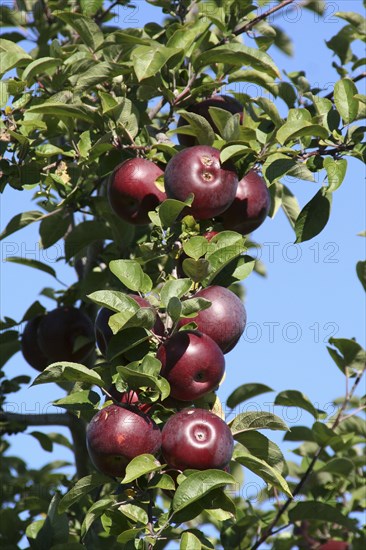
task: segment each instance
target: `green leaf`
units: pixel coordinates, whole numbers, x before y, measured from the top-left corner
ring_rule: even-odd
[[[90,108],[83,104],[66,104],[58,103],[46,102],[40,105],[36,105],[28,109],[28,113],[33,113],[49,115],[56,117],[63,118],[71,118],[76,119],[95,124],[97,122],[99,122],[99,118]]]
[[[33,83],[33,79],[37,80],[37,77],[42,74],[47,73],[51,70],[55,69],[62,64],[62,60],[60,59],[49,57],[42,57],[32,62],[27,66],[23,72],[22,76],[22,80],[27,82],[29,86]]]
[[[124,367],[117,367],[117,370],[123,381],[127,383],[129,387],[134,390],[138,390],[140,387],[147,386],[157,390],[161,395],[162,400],[169,396],[170,392],[170,387],[168,381],[164,377],[149,374],[142,368],[138,369],[137,364],[133,363],[131,368],[130,366]]]
[[[248,412],[242,413],[236,416],[233,421],[230,422],[230,428],[234,436],[237,434],[250,430],[266,429],[275,430],[282,430],[286,431],[289,429],[281,418],[273,414],[262,411],[256,412]]]
[[[94,384],[100,387],[104,387],[105,384],[97,372],[80,364],[71,362],[55,362],[47,367],[43,372],[36,377],[31,386],[33,386],[45,383],[54,382],[70,381],[79,382],[85,382],[89,384]]]
[[[166,307],[172,297],[182,298],[190,289],[192,284],[191,280],[186,278],[187,279],[170,280],[166,282],[163,286],[161,290],[161,302],[162,306]]]
[[[235,480],[231,475],[220,470],[213,469],[200,472],[195,472],[185,479],[178,487],[173,499],[172,506],[175,513],[195,502],[211,491],[217,488],[226,486],[228,484],[235,484]]]
[[[303,242],[311,239],[320,233],[328,222],[330,214],[332,199],[332,194],[328,192],[326,188],[321,188],[311,200],[305,205],[296,221],[295,226],[296,239],[295,243]]]
[[[152,329],[154,325],[156,320],[156,316],[154,312],[151,308],[141,307],[135,312],[126,310],[122,312],[118,312],[111,316],[108,321],[109,326],[114,334],[118,333],[122,328],[141,327],[150,330]]]
[[[79,501],[82,497],[90,492],[97,487],[107,483],[111,483],[111,478],[99,473],[95,473],[82,478],[79,480],[77,482],[69,492],[64,495],[59,504],[58,508],[58,512],[61,513],[65,512],[74,504]]]
[[[29,432],[29,436],[30,435],[36,439],[40,444],[43,450],[47,452],[52,452],[53,448],[53,445],[47,434],[41,432],[35,431],[31,432]]]
[[[338,338],[340,339],[330,338],[329,343],[337,349],[327,347],[329,353],[340,369],[344,374],[346,371],[346,367],[358,370],[362,370],[364,368],[366,359],[366,351],[354,340]]]
[[[366,291],[366,261],[358,261],[356,265],[356,272],[359,279],[365,291]]]
[[[100,401],[100,397],[98,393],[90,390],[82,390],[80,391],[74,391],[65,397],[64,397],[53,402],[54,405],[64,408],[68,410],[74,410],[74,409],[78,411],[85,410],[89,411],[96,408]]]
[[[239,442],[245,449],[246,453],[262,460],[273,468],[280,472],[281,474],[286,471],[287,467],[284,457],[279,447],[262,434],[256,431],[241,432],[235,436],[235,440]],[[236,455],[236,449],[234,452],[234,460]],[[238,456],[240,456],[240,448],[238,451]]]
[[[359,105],[359,101],[353,97],[358,93],[357,88],[353,81],[348,78],[344,78],[344,79],[337,81],[334,87],[334,100],[336,107],[344,122],[348,124],[356,119],[358,113]]]
[[[201,258],[197,260],[190,258],[185,258],[182,264],[182,268],[184,273],[189,276],[192,281],[197,283],[203,281],[207,277],[209,269],[209,262],[206,260]]]
[[[206,287],[209,285],[221,270],[225,268],[233,259],[241,255],[246,249],[245,244],[245,239],[239,234],[233,231],[223,231],[213,237],[208,244],[208,249],[206,255],[206,259],[210,265],[209,277],[204,282]]]
[[[32,223],[42,218],[45,214],[40,211],[29,211],[17,215],[13,217],[4,230],[0,235],[0,240],[1,240],[15,232]]]
[[[92,293],[87,296],[89,299],[100,306],[105,307],[117,312],[129,311],[133,314],[141,308],[133,298],[122,292],[113,290],[100,290]]]
[[[56,277],[56,273],[54,269],[48,265],[40,261],[23,257],[19,257],[11,256],[6,258],[6,261],[34,268],[49,274],[54,277]]]
[[[83,14],[87,16],[94,16],[97,12],[99,10],[103,7],[103,0],[80,0],[80,4]]]
[[[194,197],[185,202],[179,201],[175,199],[167,199],[159,206],[158,211],[161,222],[163,227],[169,227],[176,221],[178,217],[185,208],[189,207]]]
[[[193,259],[198,260],[202,256],[206,254],[208,246],[208,242],[206,238],[201,236],[195,236],[186,241],[183,244],[183,249],[186,254]]]
[[[288,121],[280,127],[276,134],[278,142],[283,145],[290,141],[295,141],[300,138],[306,136],[314,136],[326,139],[329,134],[328,130],[323,127],[319,125],[313,124],[305,120],[292,120]]]
[[[93,220],[88,220],[76,225],[71,232],[67,234],[65,241],[65,255],[67,261],[74,257],[86,247],[92,243],[98,241],[103,241],[104,239],[113,240],[112,230],[106,225],[105,221]]]
[[[174,324],[178,321],[181,316],[182,310],[182,304],[178,297],[173,296],[170,299],[167,306],[167,312],[168,314],[171,318]]]
[[[162,466],[158,460],[154,456],[150,454],[142,454],[132,459],[130,463],[127,465],[125,477],[123,478],[122,483],[130,483],[135,480],[142,476],[147,474],[158,470],[162,468]]]
[[[297,407],[302,409],[308,412],[316,419],[319,415],[319,411],[314,407],[310,401],[305,395],[300,392],[296,390],[286,390],[279,393],[276,397],[274,403],[276,405],[280,405],[290,407]]]
[[[269,117],[275,125],[276,127],[283,126],[283,120],[280,115],[274,103],[267,98],[262,96],[262,97],[253,98],[253,101],[258,104]]]
[[[281,201],[282,207],[286,216],[290,223],[293,228],[295,227],[295,224],[300,212],[300,208],[298,202],[296,198],[292,193],[286,186],[282,184],[282,194]]]
[[[192,129],[193,134],[197,139],[198,143],[204,145],[212,145],[215,140],[215,134],[212,127],[206,119],[202,116],[198,114],[184,111],[177,111],[184,119],[186,119]]]
[[[103,514],[105,510],[109,509],[115,504],[117,500],[117,496],[108,496],[101,499],[94,503],[89,509],[86,514],[83,522],[81,528],[81,537],[84,538],[94,521]]]
[[[275,486],[281,490],[290,497],[292,497],[290,489],[286,481],[279,472],[279,471],[272,467],[263,460],[252,455],[240,452],[240,456],[235,457],[235,461],[241,464],[252,471],[271,485]]]
[[[14,42],[1,38],[0,39],[0,50],[1,58],[0,71],[0,75],[3,75],[10,70],[16,67],[21,66],[28,64],[30,60],[32,60],[31,56],[28,54],[19,46]]]
[[[340,159],[336,160],[330,157],[326,157],[323,162],[324,167],[326,170],[328,178],[328,192],[334,192],[342,183],[346,174],[347,168],[347,159]]]
[[[14,330],[9,330],[1,334],[0,349],[0,367],[2,367],[15,353],[21,349],[20,341],[18,332]]]
[[[181,53],[180,49],[164,47],[156,43],[152,46],[139,45],[133,51],[131,57],[133,64],[134,71],[139,82],[145,79],[156,75],[166,64],[170,58]]]
[[[247,400],[262,394],[273,391],[272,389],[266,385],[257,383],[248,383],[240,386],[233,391],[229,396],[227,400],[226,404],[232,409],[241,403]]]
[[[147,525],[149,520],[147,512],[145,509],[147,506],[143,504],[136,504],[129,503],[119,506],[118,511],[122,513],[126,517],[130,520],[136,523],[141,523],[139,524]]]
[[[323,502],[309,500],[305,502],[297,502],[293,508],[288,512],[289,518],[292,523],[305,520],[314,520],[316,521],[320,519],[325,522],[329,522],[331,524],[337,524],[346,528],[352,531],[356,531],[356,521],[343,515],[339,510],[339,509]]]
[[[200,541],[194,534],[187,531],[182,533],[181,537],[179,550],[201,550],[202,546]]]
[[[330,460],[320,468],[315,471],[320,472],[327,472],[332,474],[337,475],[346,479],[349,477],[354,469],[354,464],[350,459],[339,457],[341,458],[334,458]]]
[[[296,166],[296,161],[283,154],[279,153],[274,153],[276,154],[269,155],[265,162],[263,166],[263,171],[267,180],[272,183],[282,177],[286,174],[292,169]]]
[[[97,24],[90,18],[75,12],[67,12],[55,11],[53,14],[59,18],[75,30],[85,44],[94,51],[103,43],[104,39],[103,33]]]
[[[207,309],[211,306],[212,302],[204,298],[193,298],[182,301],[182,306],[181,317],[195,317],[195,314],[202,310]]]
[[[54,214],[43,219],[40,224],[39,231],[41,239],[41,245],[43,249],[47,249],[54,244],[60,239],[64,237],[69,227],[71,222],[71,218],[70,214],[64,211],[61,211]]]
[[[237,43],[232,43],[229,45],[224,45],[215,47],[201,53],[194,61],[194,68],[197,70],[209,65],[219,63],[225,63],[236,66],[241,67],[244,65],[252,67],[274,77],[280,77],[279,71],[271,57],[267,54],[257,49],[253,48]]]
[[[143,270],[140,264],[134,260],[114,260],[109,263],[109,268],[114,275],[130,290],[145,293],[150,292],[152,288],[152,282],[150,278]]]

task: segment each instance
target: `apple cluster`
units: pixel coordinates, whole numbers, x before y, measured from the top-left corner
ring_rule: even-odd
[[[108,475],[122,477],[130,460],[144,453],[160,455],[169,468],[180,470],[191,468],[202,470],[209,468],[227,469],[233,452],[233,438],[229,427],[218,415],[197,405],[198,401],[217,389],[225,374],[225,354],[232,350],[239,340],[246,326],[246,312],[242,302],[230,289],[212,284],[194,293],[194,298],[202,298],[211,302],[210,306],[199,311],[194,319],[183,317],[171,326],[165,326],[157,310],[151,333],[159,343],[155,356],[161,363],[161,375],[169,382],[170,396],[161,406],[176,409],[162,427],[153,420],[154,404],[140,402],[139,393],[131,390],[120,393],[113,385],[109,393],[115,402],[106,406],[91,419],[87,429],[87,446],[92,461],[99,470]],[[209,220],[213,229],[203,234],[209,242],[221,230],[233,230],[245,235],[259,227],[268,214],[270,203],[269,193],[265,182],[255,170],[249,171],[240,181],[234,165],[229,162],[221,162],[219,150],[210,146],[197,144],[193,136],[181,133],[179,139],[184,148],[171,158],[164,171],[152,161],[142,158],[128,159],[116,167],[108,183],[107,193],[111,207],[116,214],[131,224],[142,225],[150,222],[149,213],[167,198],[184,201],[193,196],[189,211],[196,221]],[[23,334],[22,343],[23,355],[31,365],[40,370],[55,360],[82,361],[90,352],[95,340],[102,356],[107,357],[109,344],[113,335],[108,321],[115,312],[105,307],[100,308],[95,321],[94,332],[90,319],[77,309],[63,307],[29,321]],[[209,108],[215,106],[242,117],[243,107],[233,98],[226,96],[216,96],[191,106],[187,110],[204,117],[217,133]],[[176,277],[185,277],[183,262],[185,258],[183,250],[176,261]],[[128,294],[140,307],[153,309],[149,301],[139,295]],[[179,129],[185,124],[182,118],[178,122]],[[129,357],[122,356],[122,360],[129,364]],[[186,326],[194,320],[194,328]],[[160,185],[164,179],[164,191]]]
[[[193,319],[181,318],[173,331],[166,330],[157,311],[152,333],[161,341],[156,354],[161,363],[161,375],[169,381],[171,396],[160,404],[176,409],[161,430],[151,417],[155,404],[141,402],[137,391],[118,392],[113,385],[109,392],[115,403],[107,406],[95,415],[88,426],[87,443],[90,456],[96,467],[104,473],[114,476],[123,476],[128,461],[142,453],[160,454],[169,468],[180,470],[191,468],[202,470],[209,468],[227,469],[233,450],[233,438],[227,424],[215,413],[194,405],[198,400],[217,389],[225,373],[225,354],[232,350],[242,335],[246,322],[246,312],[241,300],[230,290],[221,286],[211,285],[198,291],[193,296],[211,301],[210,307],[199,311],[194,319],[195,329],[186,326]],[[185,147],[170,159],[164,171],[152,161],[140,158],[130,159],[117,166],[108,183],[108,196],[111,207],[116,214],[132,224],[146,224],[150,221],[148,213],[167,198],[185,201],[192,193],[194,197],[188,212],[198,221],[211,219],[215,229],[203,234],[209,242],[221,229],[233,230],[246,235],[261,225],[268,213],[270,204],[269,192],[264,181],[258,173],[251,169],[240,181],[235,168],[230,162],[221,163],[219,150],[207,145],[198,145],[194,137],[183,133],[179,135],[180,144]],[[243,107],[235,99],[227,96],[216,96],[191,106],[188,110],[202,116],[217,130],[209,111],[210,106],[219,107],[233,114],[239,113],[242,117]],[[95,331],[97,344],[101,353],[105,356],[112,333],[107,321],[114,312],[102,307],[96,318]],[[186,256],[182,250],[176,265],[177,277],[185,277],[183,262]],[[137,295],[129,294],[142,307],[151,307],[147,300]],[[185,123],[181,117],[177,127],[182,127]],[[160,186],[164,179],[164,192]]]

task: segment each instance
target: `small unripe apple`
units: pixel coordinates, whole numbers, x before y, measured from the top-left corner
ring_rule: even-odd
[[[95,347],[93,324],[90,318],[79,309],[72,307],[60,307],[51,311],[42,317],[39,323],[38,330],[38,339],[39,347],[44,355],[49,359],[49,363],[61,361],[79,362],[85,360]]]
[[[222,352],[218,345],[208,336],[197,331],[186,330],[175,333],[160,346],[157,353],[157,357],[162,363],[161,374],[168,380],[171,390],[170,395],[174,398],[183,401],[192,401],[215,389],[222,379],[225,369],[225,360]]]
[[[108,196],[110,204],[115,213],[122,218],[132,224],[146,224],[151,223],[147,213],[156,208],[166,197],[165,193],[154,182],[164,173],[156,164],[149,160],[141,158],[134,158],[125,161],[117,166],[110,178],[108,186]]]
[[[203,470],[212,468],[217,469],[226,469],[231,459],[233,451],[233,437],[229,428],[223,420],[213,413],[204,409],[192,409],[181,410],[169,418],[162,431],[162,454],[168,466],[182,470],[189,468]]]
[[[137,456],[146,453],[155,455],[159,452],[161,444],[161,433],[159,428],[151,418],[137,409],[126,406],[109,405],[97,413],[92,419],[87,428],[87,446],[90,457],[95,467],[103,473],[115,477],[124,477],[126,467],[131,460]]]
[[[254,231],[263,223],[268,214],[270,208],[271,202],[269,191],[263,178],[256,172],[256,171],[251,170],[240,180],[234,200],[227,210],[222,214],[220,218],[226,230],[233,230],[245,235]]]
[[[41,372],[45,369],[50,362],[39,346],[38,337],[38,328],[43,316],[39,315],[27,322],[21,337],[21,347],[22,353],[25,359],[32,367]]]
[[[217,95],[189,106],[186,110],[204,117],[208,121],[215,133],[218,133],[218,129],[214,123],[209,112],[209,107],[216,107],[227,111],[234,115],[238,113],[242,116],[240,118],[242,123],[243,115],[243,107],[241,103],[231,96],[225,95]],[[196,138],[193,136],[182,134],[178,134],[178,140],[180,144],[189,147],[194,146],[197,142]],[[188,124],[184,117],[180,117],[177,126],[180,127]]]
[[[212,147],[204,145],[198,145],[181,151],[171,158],[167,165],[164,176],[166,193],[169,198],[185,201],[190,194],[194,193],[194,199],[191,208],[187,209],[194,218],[201,220],[217,216],[226,210],[234,200],[237,191],[238,179],[235,168],[229,163],[220,164],[220,151]]]
[[[98,348],[103,356],[106,356],[109,342],[113,335],[113,333],[108,323],[110,317],[116,313],[116,312],[104,307],[102,307],[97,314],[95,322],[95,336]],[[163,322],[158,314],[156,314],[156,320],[152,330],[157,336],[163,336],[165,331]],[[152,307],[148,301],[138,295],[132,294],[127,294],[127,296],[131,298],[141,307],[147,308],[148,307]]]
[[[204,310],[199,311],[196,317],[192,318],[185,318],[180,320],[178,326],[180,327],[193,321],[197,326],[197,330],[207,335],[215,341],[224,353],[230,352],[239,340],[246,326],[246,311],[242,302],[235,294],[225,287],[214,285],[204,288],[195,294],[195,298],[204,298],[211,301],[211,306]]]

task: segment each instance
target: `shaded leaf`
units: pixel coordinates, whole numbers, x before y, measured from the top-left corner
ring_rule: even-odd
[[[307,411],[315,418],[317,418],[320,412],[315,408],[307,397],[302,393],[296,390],[286,390],[279,393],[276,397],[274,403],[276,405],[281,405],[291,407],[297,407]]]
[[[255,383],[247,383],[240,386],[233,391],[229,396],[227,400],[226,404],[232,409],[241,403],[256,396],[264,393],[273,391],[271,388],[263,384]]]
[[[281,418],[273,414],[262,411],[257,412],[247,412],[237,415],[230,425],[231,430],[234,436],[239,433],[251,430],[263,429],[278,430],[288,430],[287,426]]]
[[[188,506],[216,488],[223,487],[228,484],[235,484],[234,478],[229,474],[220,470],[211,469],[206,471],[196,472],[187,477],[178,487],[174,496],[172,505],[174,512],[177,512]]]
[[[307,502],[299,502],[288,512],[290,521],[294,522],[306,520],[318,520],[321,518],[323,522],[328,522],[332,524],[336,523],[337,524],[353,531],[357,530],[356,527],[356,521],[345,516],[339,511],[339,509],[325,503],[317,501],[312,501],[308,500]]]
[[[9,262],[15,263],[29,267],[34,268],[49,274],[54,277],[56,277],[56,273],[54,269],[48,265],[40,261],[23,257],[19,257],[11,256],[5,259]]]
[[[134,260],[114,260],[109,263],[109,268],[114,275],[128,288],[131,290],[146,293],[152,289],[152,282],[150,278],[143,270],[140,264]]]
[[[111,478],[99,473],[95,473],[82,478],[76,482],[70,491],[63,496],[59,504],[58,509],[59,513],[62,513],[66,511],[75,503],[79,501],[82,497],[90,492],[94,489],[106,483],[111,483]]]
[[[246,454],[241,452],[240,456],[236,456],[235,460],[244,466],[252,471],[271,485],[275,486],[281,490],[287,495],[291,497],[292,495],[288,485],[286,481],[279,472],[279,471],[273,468],[263,460],[254,456],[250,454]]]
[[[44,216],[44,213],[40,211],[29,211],[17,215],[13,217],[4,230],[0,235],[0,241],[4,238],[26,226],[38,220]]]
[[[327,191],[326,188],[321,188],[316,194],[304,207],[300,213],[295,223],[296,243],[304,242],[311,239],[317,235],[323,230],[329,219],[332,201],[332,194]]]

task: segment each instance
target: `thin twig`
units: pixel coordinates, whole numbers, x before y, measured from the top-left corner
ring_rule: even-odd
[[[310,475],[319,457],[326,445],[319,446],[302,478],[296,486],[292,494],[292,497],[288,497],[286,501],[278,511],[274,519],[262,535],[252,547],[251,550],[255,550],[271,536],[273,535],[275,526],[279,520],[299,493]],[[336,428],[342,420],[342,416],[360,381],[365,370],[364,368],[357,376],[351,389],[347,394],[342,405],[339,410],[337,415],[331,427],[332,431]]]

